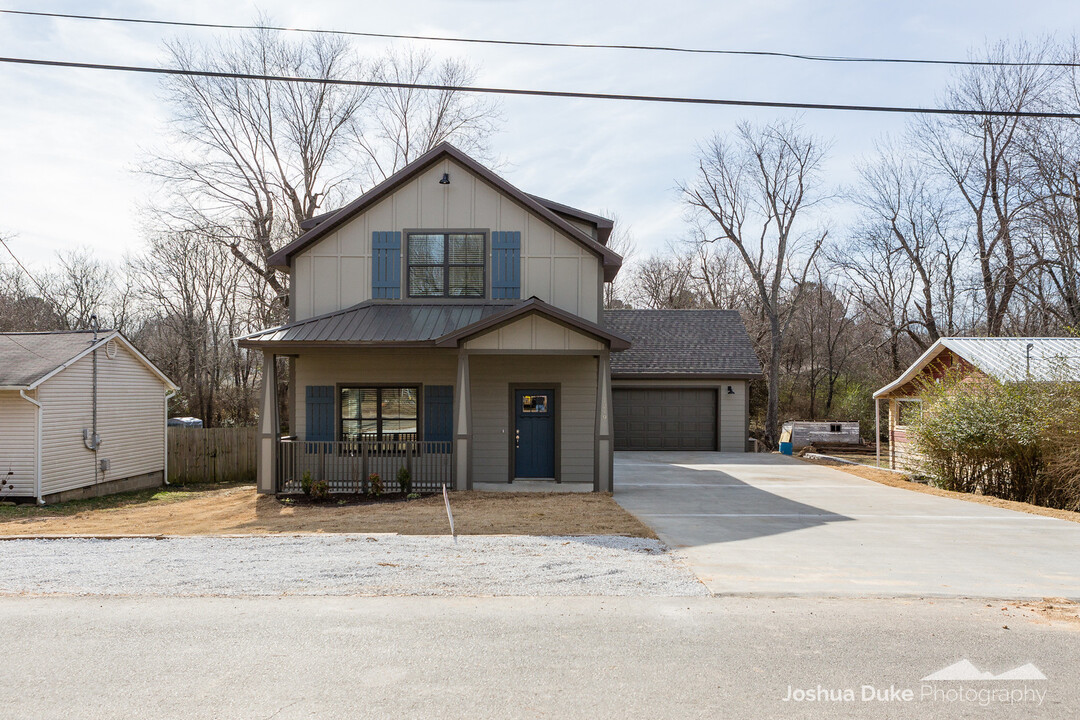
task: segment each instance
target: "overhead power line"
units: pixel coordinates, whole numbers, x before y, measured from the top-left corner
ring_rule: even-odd
[[[0,63],[150,74],[328,85],[352,86],[376,88],[398,88],[483,94],[605,100],[676,104],[751,107],[782,109],[821,110],[936,115],[971,116],[997,116],[1064,119],[1080,119],[1080,113],[915,107],[745,100],[713,98],[665,96],[489,87],[344,79],[337,79],[155,67],[123,65],[11,57],[0,57]]]
[[[0,13],[26,16],[207,29],[242,30],[263,30],[385,39],[393,39],[512,46],[587,49],[604,49],[714,55],[769,57],[833,63],[876,63],[962,66],[1059,67],[1080,67],[1080,63],[1029,61],[992,61],[816,55],[775,51],[716,49],[652,45],[587,43],[512,40],[487,38],[474,38],[303,28],[257,24],[234,24],[168,20],[0,9]]]

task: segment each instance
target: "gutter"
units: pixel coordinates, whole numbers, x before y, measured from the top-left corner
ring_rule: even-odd
[[[170,484],[168,480],[168,459],[169,455],[168,448],[168,418],[169,414],[168,409],[168,401],[177,395],[178,390],[169,390],[164,397],[164,456],[163,477],[164,485],[168,486]]]
[[[20,389],[19,393],[22,398],[36,407],[36,433],[35,466],[34,493],[37,505],[44,505],[41,486],[42,462],[42,407],[40,402],[32,398],[27,395],[25,389]]]

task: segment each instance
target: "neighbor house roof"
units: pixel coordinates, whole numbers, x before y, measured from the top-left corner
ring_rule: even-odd
[[[556,205],[550,201],[537,199],[520,190],[449,143],[443,142],[342,208],[303,222],[300,228],[307,231],[269,257],[268,263],[275,267],[289,267],[294,256],[387,196],[434,164],[447,157],[462,165],[497,189],[515,200],[531,212],[599,257],[602,261],[606,281],[613,279],[622,263],[622,257],[572,224],[547,206]],[[602,219],[559,204],[562,213],[591,222],[585,216]]]
[[[89,330],[44,332],[0,333],[0,389],[30,390],[96,349],[103,347],[112,339],[122,344],[169,388],[174,390],[178,387],[173,383],[126,339],[116,330],[100,330],[95,344],[94,332]]]
[[[761,366],[739,313],[733,310],[605,310],[604,325],[613,331],[629,338],[633,346],[629,350],[611,355],[613,377],[668,378],[683,376],[726,378],[753,378],[761,376]]]
[[[541,314],[556,322],[609,342],[613,350],[629,345],[624,338],[602,327],[554,307],[534,297],[523,301],[511,301],[500,303],[410,303],[378,301],[367,301],[345,309],[251,334],[240,339],[240,345],[247,347],[334,346],[367,346],[371,347],[424,346],[455,347],[461,341],[496,328],[531,313]]]
[[[1034,338],[1018,338],[944,337],[936,341],[900,377],[874,393],[875,398],[882,397],[910,382],[937,357],[947,350],[987,375],[1003,382],[1019,381],[1027,379],[1039,381],[1061,380],[1080,381],[1080,338],[1066,337]],[[1030,344],[1030,368],[1028,361]]]

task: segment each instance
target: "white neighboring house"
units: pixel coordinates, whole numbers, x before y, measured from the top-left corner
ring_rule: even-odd
[[[0,491],[0,500],[35,499],[42,504],[162,485],[167,465],[166,428],[168,401],[179,388],[116,330],[26,333],[0,333],[0,476],[14,487]]]

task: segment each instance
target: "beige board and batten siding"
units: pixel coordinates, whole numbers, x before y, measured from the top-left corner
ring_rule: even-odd
[[[453,386],[456,380],[457,350],[427,349],[396,350],[375,348],[363,349],[341,349],[327,348],[314,351],[304,351],[296,358],[295,431],[299,438],[304,438],[306,427],[306,393],[304,388],[308,386],[373,385],[399,384],[404,386],[413,385],[434,385]],[[338,415],[335,411],[335,429]]]
[[[718,444],[720,452],[745,452],[748,439],[747,381],[742,379],[728,380],[697,380],[691,379],[677,380],[621,379],[612,378],[613,391],[621,388],[692,389],[712,388],[718,392],[719,405],[718,420]],[[727,393],[728,386],[733,390],[731,394]]]
[[[594,480],[596,398],[599,358],[589,355],[552,355],[548,356],[520,355],[481,355],[470,355],[472,423],[472,456],[471,478],[474,483],[508,483],[510,468],[509,435],[512,431],[510,385],[559,388],[556,409],[560,431],[558,439],[561,483],[582,483],[592,487]]]
[[[567,350],[600,352],[604,347],[600,341],[540,316],[531,315],[464,342],[464,347],[469,351],[493,350],[563,351]]]
[[[37,408],[16,392],[0,392],[0,475],[12,486],[0,492],[0,501],[6,496],[32,496],[34,492],[37,444]],[[35,393],[27,393],[33,398]]]
[[[94,484],[154,473],[163,473],[165,445],[165,388],[161,380],[121,344],[117,343],[115,357],[109,358],[104,346],[98,349],[98,434],[102,442],[97,454],[85,446],[82,433],[93,425],[93,354],[89,354],[41,384],[38,391],[43,413],[42,495],[48,495]],[[109,459],[110,469],[104,473],[97,472],[98,459]]]
[[[294,287],[295,321],[356,305],[372,298],[371,255],[372,232],[383,231],[471,229],[490,231],[521,231],[521,298],[535,297],[594,322],[598,321],[602,272],[601,259],[462,166],[446,158],[293,258],[292,280]],[[405,236],[402,240],[402,298],[406,298]],[[490,238],[489,234],[487,284],[490,298]],[[450,185],[438,183],[444,173],[450,173]]]

